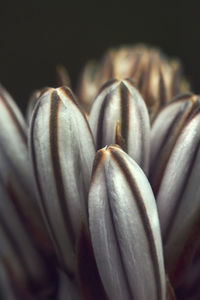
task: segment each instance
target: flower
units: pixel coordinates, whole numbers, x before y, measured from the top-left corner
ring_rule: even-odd
[[[200,160],[200,112],[199,97],[190,92],[177,94],[186,90],[184,81],[178,71],[180,63],[172,62],[163,57],[160,52],[140,45],[135,47],[124,47],[108,51],[101,64],[89,63],[83,72],[77,89],[79,101],[69,87],[47,88],[35,92],[32,96],[27,109],[27,122],[6,90],[1,85],[0,90],[0,238],[0,285],[1,299],[59,299],[75,299],[144,300],[148,299],[157,300],[178,299],[198,299],[199,257],[200,191],[199,186]],[[59,71],[60,81],[69,83],[69,79],[66,71],[60,66]]]

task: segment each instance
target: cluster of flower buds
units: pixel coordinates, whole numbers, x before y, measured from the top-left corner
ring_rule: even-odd
[[[151,123],[159,111],[159,110],[175,96],[180,93],[188,90],[189,86],[188,82],[182,77],[182,70],[180,62],[177,60],[170,60],[164,56],[161,52],[153,48],[148,48],[143,45],[136,45],[138,46],[121,47],[117,49],[110,49],[103,58],[101,63],[89,62],[85,67],[79,82],[78,91],[78,96],[81,103],[86,111],[89,112],[94,99],[100,87],[110,79],[115,78],[121,80],[131,78],[136,84],[146,103],[149,113]]]
[[[175,61],[168,61],[159,51],[141,46],[125,47],[108,51],[101,64],[88,63],[81,76],[76,97],[69,87],[70,82],[68,74],[62,66],[58,70],[59,80],[64,86],[57,88],[44,88],[33,93],[30,99],[25,120],[12,98],[4,88],[0,85],[0,273],[0,299],[5,300],[146,300],[195,300],[199,300],[200,260],[200,187],[199,183],[200,165],[200,97],[188,91],[180,72],[180,64]]]

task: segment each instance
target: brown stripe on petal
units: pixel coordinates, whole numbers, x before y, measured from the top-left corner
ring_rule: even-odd
[[[26,146],[27,144],[27,137],[26,133],[24,129],[19,122],[12,108],[8,102],[7,100],[6,102],[6,97],[4,97],[4,95],[1,90],[1,86],[0,89],[0,100],[6,109],[12,120],[16,127],[17,131],[18,131],[22,141]]]
[[[165,84],[163,74],[160,68],[159,72],[159,76],[160,74],[159,79],[159,106],[162,107],[166,104],[167,99],[166,92]]]
[[[137,85],[140,92],[143,94],[142,88],[143,88],[145,80],[145,74],[144,70],[141,70],[140,75],[137,81]],[[145,102],[147,103],[146,97],[144,97]]]
[[[97,150],[101,148],[106,145],[104,145],[102,144],[103,136],[103,128],[105,113],[107,107],[109,103],[110,96],[111,96],[109,92],[105,97],[101,106],[101,107],[98,120],[97,134],[96,139],[96,148]]]
[[[75,105],[79,107],[79,105],[78,101],[77,101],[75,96],[73,92],[72,93],[71,89],[65,86],[63,86],[58,89],[63,92],[68,99],[72,101]]]
[[[105,154],[104,149],[102,149],[98,151],[95,157],[93,165],[92,176],[91,183],[93,182],[94,178],[94,176],[100,164],[101,164],[105,157]]]
[[[32,155],[33,167],[35,178],[37,184],[38,190],[40,197],[40,202],[43,209],[43,212],[45,215],[46,222],[50,230],[54,243],[56,249],[58,254],[62,253],[56,235],[52,226],[50,218],[48,214],[48,210],[47,206],[45,202],[44,196],[42,191],[42,187],[40,183],[39,173],[36,155],[36,152],[34,144],[34,128],[37,115],[40,105],[39,101],[36,105],[36,107],[32,117],[32,121],[31,128],[30,133],[31,131],[30,138],[31,136],[30,141]],[[74,276],[73,272],[66,266],[65,267],[65,271],[68,276],[72,281],[74,277]]]
[[[129,91],[125,84],[122,82],[121,82],[119,87],[120,91],[120,102],[121,110],[120,108],[121,116],[121,124],[120,129],[121,127],[121,140],[122,144],[120,145],[125,152],[127,152],[128,148],[128,136],[129,128],[130,110],[130,102],[129,95],[130,97]]]
[[[113,84],[117,82],[118,82],[118,80],[114,78],[109,80],[104,84],[103,85],[99,90],[97,96],[101,93],[106,89],[112,85]]]
[[[107,191],[108,203],[109,213],[114,235],[117,246],[119,257],[119,258],[121,265],[122,270],[124,279],[125,279],[127,290],[128,296],[129,294],[129,299],[135,300],[134,299],[131,290],[130,282],[129,282],[127,274],[123,261],[123,256],[122,251],[120,245],[120,240],[119,240],[116,228],[113,214],[110,201],[109,192],[109,188],[106,180],[105,182]]]
[[[60,161],[59,153],[58,136],[58,118],[61,101],[56,91],[54,91],[51,96],[51,103],[49,123],[50,133],[50,144],[52,160],[52,164],[53,168],[55,181],[57,192],[59,199],[59,203],[61,206],[61,211],[63,215],[63,219],[65,223],[66,231],[68,232],[69,238],[73,247],[75,246],[75,239],[74,232],[72,226],[71,218],[67,205],[67,200],[65,196],[65,192],[64,188],[61,168]]]
[[[147,238],[149,243],[149,248],[152,259],[154,276],[155,276],[155,280],[157,291],[157,298],[158,300],[162,299],[161,281],[161,277],[159,267],[159,263],[155,244],[151,226],[149,220],[146,209],[143,199],[136,182],[127,166],[126,162],[122,155],[112,147],[110,147],[110,150],[111,154],[118,165],[122,171],[129,185],[137,204],[140,214],[141,218],[143,222],[144,230],[146,233]]]
[[[141,137],[140,137],[142,141],[140,148],[140,164],[141,168],[145,168],[146,156],[145,138],[145,134],[143,134],[144,132],[144,128],[142,127],[143,130],[141,134]],[[143,113],[143,111],[136,106],[137,114],[139,120],[139,124],[143,124],[144,116],[142,115]]]

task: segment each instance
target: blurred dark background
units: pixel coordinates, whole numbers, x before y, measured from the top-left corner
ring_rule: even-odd
[[[0,0],[0,81],[10,92],[23,109],[29,96],[34,89],[46,86],[54,86],[56,82],[56,64],[61,63],[67,67],[75,89],[79,73],[87,60],[93,58],[99,59],[108,47],[124,44],[130,44],[141,42],[160,47],[167,55],[180,58],[184,65],[184,71],[187,77],[192,83],[192,87],[195,92],[200,93],[200,21],[198,3],[196,7],[189,2],[174,1],[172,6],[169,1],[122,1],[77,1],[73,0],[57,1],[18,1]]]

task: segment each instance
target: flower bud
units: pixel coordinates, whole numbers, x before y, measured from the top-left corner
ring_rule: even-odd
[[[30,136],[30,147],[33,166],[38,189],[40,194],[40,206],[55,248],[60,265],[69,276],[73,277],[75,268],[75,255],[78,239],[83,226],[87,228],[87,196],[95,151],[93,138],[87,121],[84,115],[80,109],[70,89],[66,87],[55,89],[48,89],[40,98],[34,111],[31,123]]]
[[[131,80],[118,80],[114,79],[109,81],[103,86],[94,102],[89,118],[89,123],[94,136],[97,150],[111,144],[117,144],[134,159],[142,168],[146,173],[148,172],[150,141],[150,127],[149,118],[146,106],[140,94]]]
[[[200,112],[192,117],[182,131],[174,147],[169,160],[158,192],[157,203],[160,221],[164,247],[164,253],[167,271],[174,287],[178,285],[184,273],[184,271],[190,261],[191,255],[198,241],[199,232],[200,208],[200,187],[199,183],[200,163]]]
[[[91,238],[98,269],[105,289],[109,299],[123,300],[124,299],[166,299],[166,290],[165,275],[163,263],[162,248],[159,224],[155,200],[150,186],[146,177],[138,165],[124,152],[118,146],[110,146],[98,151],[94,164],[89,196],[89,219]]]
[[[151,135],[151,147],[150,168],[149,177],[151,185],[155,195],[157,195],[160,183],[162,179],[166,166],[177,140],[181,133],[184,127],[189,121],[192,116],[197,113],[200,108],[200,98],[192,93],[182,94],[177,97],[171,102],[160,112],[152,126]]]

